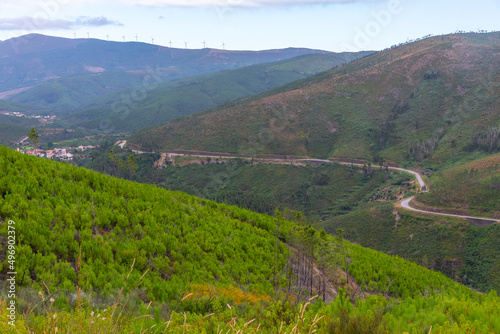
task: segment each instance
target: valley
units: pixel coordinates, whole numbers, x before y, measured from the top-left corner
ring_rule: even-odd
[[[15,301],[16,333],[72,332],[111,333],[439,333],[500,332],[500,285],[500,32],[486,33],[460,33],[422,38],[380,51],[335,52],[301,48],[256,51],[174,48],[136,42],[111,42],[94,39],[70,39],[31,34],[0,43],[0,192],[0,314],[10,316],[9,302]],[[15,299],[6,294],[10,276],[15,275]],[[0,323],[0,332],[13,332],[7,323]]]

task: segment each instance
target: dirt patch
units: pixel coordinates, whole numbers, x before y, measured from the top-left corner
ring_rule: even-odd
[[[393,214],[395,214],[395,223],[394,228],[397,228],[398,222],[400,220],[401,216],[400,216],[398,211],[396,209],[395,211],[394,209]]]
[[[162,169],[167,167],[168,163],[169,162],[171,161],[170,156],[165,153],[161,155],[160,159],[154,162],[153,167],[156,169]]]

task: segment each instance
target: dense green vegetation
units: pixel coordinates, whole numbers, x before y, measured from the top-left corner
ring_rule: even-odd
[[[478,227],[465,220],[461,219],[438,216],[420,215],[394,208],[392,203],[380,203],[375,205],[321,222],[317,225],[329,233],[334,233],[339,228],[344,229],[346,239],[378,251],[397,255],[431,269],[440,271],[457,281],[482,291],[499,290],[500,256],[497,251],[500,247],[499,237],[500,227],[497,223],[486,227]]]
[[[8,145],[13,142],[21,139],[29,131],[27,127],[20,125],[9,123],[0,122],[0,145]]]
[[[16,268],[19,288],[17,297],[18,313],[16,332],[70,331],[75,332],[140,332],[155,325],[160,332],[168,328],[175,332],[210,333],[225,328],[231,332],[244,331],[268,333],[309,333],[315,329],[320,333],[379,333],[428,332],[453,333],[500,331],[499,299],[495,292],[485,295],[478,294],[442,275],[407,261],[343,241],[341,233],[334,237],[311,228],[300,214],[286,211],[273,217],[159,188],[118,179],[70,165],[19,154],[1,146],[0,151],[0,229],[2,253],[7,250],[7,231],[14,221],[16,236]],[[324,294],[325,282],[314,274],[313,262],[332,281],[339,296],[329,305],[315,299],[305,303],[303,292]],[[3,256],[1,275],[7,272],[8,258]],[[3,333],[13,330],[5,321],[0,324]],[[4,316],[8,312],[2,303],[1,311]],[[283,218],[295,219],[293,223]]]
[[[395,174],[389,171],[373,168],[370,174],[360,168],[329,163],[317,167],[268,164],[256,164],[258,160],[253,161],[198,158],[194,157],[178,157],[161,171],[151,167],[160,155],[137,155],[138,170],[133,179],[143,182],[150,182],[171,190],[178,190],[204,198],[235,205],[257,212],[272,214],[276,208],[290,208],[304,213],[307,217],[333,235],[338,228],[344,229],[346,239],[376,250],[397,255],[431,269],[440,271],[458,281],[480,290],[500,289],[494,278],[500,269],[496,262],[497,255],[493,255],[500,246],[496,240],[497,224],[483,229],[487,231],[479,233],[482,229],[461,219],[420,215],[399,210],[397,222],[393,207],[394,201],[410,195],[413,187],[408,185],[409,175],[404,173]],[[84,166],[121,177],[128,178],[127,170],[115,171],[109,158],[110,146],[105,146],[91,154],[91,158],[81,162]],[[434,184],[431,177],[431,192],[422,195],[449,193],[438,184]],[[476,166],[495,166],[494,157],[475,161]],[[114,147],[124,164],[131,153]],[[186,163],[183,167],[177,166]]]
[[[163,149],[189,149],[215,152],[306,155],[316,157],[337,157],[392,161],[403,165],[452,163],[469,157],[471,150],[482,150],[496,144],[495,130],[500,121],[498,83],[500,74],[498,52],[500,45],[500,33],[483,34],[463,34],[432,37],[374,54],[343,66],[294,83],[249,101],[142,131],[134,135],[130,141],[144,145],[153,142]],[[487,131],[485,124],[493,128]]]
[[[95,289],[108,296],[122,286],[130,266],[135,258],[135,269],[141,272],[152,269],[142,285],[148,289],[148,298],[161,301],[178,298],[190,281],[233,283],[258,287],[265,291],[271,287],[266,275],[272,270],[264,264],[272,262],[273,246],[273,220],[239,209],[202,200],[180,193],[168,192],[153,186],[126,183],[121,180],[72,166],[12,153],[2,148],[0,192],[1,210],[0,215],[16,221],[19,242],[17,271],[21,278],[19,285],[40,284],[42,280],[50,287],[72,288],[79,278],[75,263],[82,251],[80,276],[86,271],[84,286],[87,290]],[[140,276],[137,272],[132,278],[136,283]],[[283,257],[276,266],[283,267]],[[284,251],[280,245],[280,254]],[[6,232],[5,224],[2,231]]]

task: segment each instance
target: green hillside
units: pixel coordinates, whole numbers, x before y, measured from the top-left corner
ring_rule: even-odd
[[[142,174],[147,167],[142,165],[137,179],[143,182],[153,182],[168,189],[181,191],[204,198],[239,206],[258,212],[272,214],[276,208],[289,208],[303,213],[313,221],[324,220],[362,208],[377,196],[379,190],[387,187],[387,192],[393,194],[391,198],[395,199],[412,190],[400,184],[411,179],[407,175],[373,169],[370,174],[365,174],[361,168],[331,164],[326,164],[316,167],[304,164],[300,166],[273,164],[256,164],[249,161],[232,161],[217,163],[212,159],[211,163],[204,161],[206,165],[191,164],[181,167],[170,166],[158,171],[152,170],[148,173]],[[142,163],[142,157],[138,158]]]
[[[471,215],[500,218],[500,154],[495,154],[484,158],[478,159],[471,162],[459,165],[431,175],[428,179],[432,192],[421,194],[416,199],[430,207],[437,207],[447,209],[461,210]]]
[[[344,229],[346,239],[372,249],[397,255],[431,269],[439,271],[456,280],[481,291],[498,290],[500,286],[497,277],[500,270],[497,251],[500,247],[498,236],[500,229],[497,224],[481,228],[463,219],[417,214],[393,206],[396,201],[415,194],[415,187],[408,184],[412,179],[406,174],[372,168],[370,174],[361,168],[330,163],[315,167],[310,165],[257,164],[258,160],[250,161],[178,156],[162,169],[153,168],[153,163],[160,160],[159,155],[137,155],[138,168],[134,179],[140,182],[153,183],[170,190],[178,190],[200,197],[239,206],[256,212],[272,214],[276,208],[283,210],[287,208],[302,212],[310,221],[334,235],[338,228]],[[100,154],[96,151],[81,165],[103,172],[124,176],[110,168],[109,146]],[[431,180],[431,193],[418,194],[417,198],[444,198],[452,191],[433,182],[434,174],[427,181]],[[461,197],[469,191],[469,196],[485,202],[488,198],[493,204],[498,195],[474,197],[480,190],[472,186],[477,181],[472,181],[470,189],[460,188]],[[493,157],[477,161],[475,167],[482,166],[484,171],[496,162]],[[115,152],[125,161],[130,152],[115,148]],[[440,202],[438,208],[447,208]],[[461,176],[457,179],[469,179]]]
[[[15,124],[2,122],[0,121],[0,145],[8,145],[21,139],[29,132],[29,128],[24,126]],[[0,115],[0,120],[3,118]]]
[[[476,293],[438,273],[401,259],[348,243],[339,235],[335,238],[301,223],[302,217],[295,215],[296,223],[284,220],[280,213],[276,218],[147,185],[117,179],[78,167],[16,153],[0,146],[0,228],[2,256],[1,274],[4,282],[9,271],[16,269],[16,298],[9,297],[2,287],[0,311],[5,318],[10,313],[5,304],[13,300],[17,308],[15,329],[4,320],[0,325],[3,333],[58,332],[143,333],[145,328],[182,333],[216,332],[225,327],[224,332],[295,333],[371,333],[436,332],[441,333],[494,332],[500,330],[500,300],[494,291],[486,295]],[[327,280],[337,297],[329,305],[317,299],[308,299],[310,292],[325,296]]]
[[[439,164],[468,158],[474,137],[481,142],[500,124],[499,99],[500,33],[462,34],[433,37],[383,51],[305,80],[294,83],[255,99],[222,109],[173,122],[137,133],[130,141],[144,145],[155,143],[161,149],[187,149],[220,152],[260,154],[265,153],[303,155],[315,157],[341,157],[391,161],[404,164]]]
[[[10,145],[14,142],[19,141],[22,137],[28,133],[31,126],[35,126],[39,124],[38,120],[2,114],[6,112],[10,113],[15,112],[20,112],[29,115],[35,113],[42,113],[46,110],[34,110],[33,107],[27,105],[9,102],[10,101],[0,100],[0,145]]]
[[[149,94],[163,93],[172,88],[187,85],[191,85],[203,79],[211,77],[212,73],[194,76],[187,79],[179,79],[173,80],[172,76],[173,69],[147,69],[143,70],[114,71],[67,76],[51,80],[10,96],[8,100],[12,101],[51,108],[54,113],[62,115],[90,108],[99,105],[111,104],[120,100],[122,95],[129,95],[147,85],[152,87],[146,87]],[[255,69],[270,73],[265,82],[257,84],[262,88],[256,89],[255,78],[242,76],[240,82],[231,82],[232,84],[247,85],[250,89],[243,93],[253,94],[254,90],[261,91],[318,73],[352,60],[370,54],[369,52],[358,52],[360,53],[319,54],[314,57],[300,56],[281,62],[261,67],[255,67]],[[220,86],[222,77],[216,77],[209,84]],[[241,72],[235,72],[241,75],[246,74]],[[145,104],[141,104],[139,108],[143,108]],[[245,79],[251,82],[244,83]],[[227,81],[227,77],[223,77]]]
[[[47,114],[49,110],[45,108],[37,106],[34,106],[27,104],[18,103],[6,100],[4,100],[0,99],[0,112],[19,112],[23,113],[27,115],[32,115]]]
[[[23,91],[14,95],[8,97],[10,101],[50,108],[52,114],[63,115],[76,110],[80,110],[84,107],[95,102],[96,98],[121,89],[142,85],[147,73],[146,71],[137,71],[140,73],[120,72],[108,72],[83,75],[74,75],[52,80],[46,82]]]
[[[277,62],[255,65],[233,70],[201,75],[169,83],[159,84],[153,81],[150,86],[138,87],[111,94],[93,102],[95,106],[64,118],[64,122],[74,127],[83,127],[89,129],[98,129],[100,124],[104,121],[111,122],[116,131],[134,131],[208,109],[229,101],[253,95],[343,64],[368,54],[369,52],[355,53],[331,54],[308,55]]]
[[[341,216],[334,217],[318,223],[319,227],[324,228],[327,233],[334,233],[339,228],[344,229],[346,239],[364,246],[386,253],[397,255],[426,267],[443,273],[457,281],[482,291],[500,290],[500,255],[498,251],[500,247],[500,224],[495,224],[485,227],[478,227],[463,219],[438,216],[421,215],[398,208],[394,208],[393,203],[377,203],[359,209]]]

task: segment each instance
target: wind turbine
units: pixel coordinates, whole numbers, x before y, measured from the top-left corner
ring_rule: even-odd
[[[91,33],[87,32],[88,38],[90,38],[90,34]]]
[[[203,42],[204,50],[206,47],[206,41]]]
[[[172,42],[170,39],[169,43],[169,47],[172,48]]]
[[[76,32],[73,33],[75,40],[76,38]]]
[[[125,35],[123,35],[123,36],[122,39],[123,37],[123,42],[125,42]]]
[[[185,43],[185,47],[187,50],[188,46],[188,43],[187,42],[183,42]]]
[[[226,45],[223,41],[222,46],[223,50],[225,50],[225,47]]]
[[[151,41],[152,41],[151,44],[154,44],[154,38],[152,36]]]
[[[137,33],[135,37],[137,43],[138,40],[138,36]]]
[[[109,41],[109,34],[106,35],[107,41]]]

